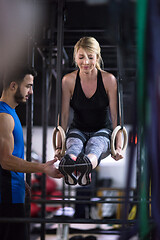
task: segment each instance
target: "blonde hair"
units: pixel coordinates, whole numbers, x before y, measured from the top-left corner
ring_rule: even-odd
[[[96,68],[100,70],[101,70],[101,65],[103,65],[103,61],[101,55],[101,49],[99,44],[97,40],[93,37],[84,37],[82,38],[75,44],[74,49],[73,58],[75,65],[77,65],[75,60],[76,56],[77,53],[80,48],[84,48],[82,49],[87,50],[91,52],[94,52],[97,56]]]

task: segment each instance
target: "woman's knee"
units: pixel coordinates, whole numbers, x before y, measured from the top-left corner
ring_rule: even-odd
[[[68,138],[66,142],[66,154],[74,154],[72,155],[78,156],[78,154],[82,151],[83,147],[83,143],[80,139],[74,138]]]
[[[107,151],[110,146],[110,140],[105,137],[101,136],[96,136],[98,137],[93,137],[88,140],[86,147],[86,151],[89,152],[91,148],[92,149],[97,149],[97,148],[102,152],[103,152]]]
[[[83,147],[83,143],[80,139],[76,138],[68,138],[66,142],[66,147],[67,149],[73,146],[79,146],[81,149]]]

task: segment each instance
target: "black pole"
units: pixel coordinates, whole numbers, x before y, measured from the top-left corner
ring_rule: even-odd
[[[32,95],[27,103],[26,110],[26,127],[27,133],[26,146],[26,157],[27,161],[31,162],[31,156],[32,140],[32,132],[33,116],[33,97]],[[26,199],[26,214],[29,218],[30,216],[30,201],[27,197]],[[31,185],[31,174],[26,174],[26,181],[29,186]],[[30,225],[28,222],[28,231],[30,232]],[[30,239],[30,234],[28,236],[28,240]]]
[[[118,23],[117,30],[117,70],[118,68],[117,77],[117,88],[118,104],[117,108],[118,112],[117,119],[117,124],[122,126],[121,127],[123,128],[124,123],[123,108],[123,85],[124,73],[123,56],[123,46],[122,48],[123,41],[122,43],[121,23]]]
[[[56,105],[55,118],[55,122],[56,126],[61,124],[61,94],[62,68],[63,47],[64,33],[64,0],[58,0],[58,14],[57,33],[57,67],[56,69],[57,73],[56,92]],[[63,200],[65,197],[65,184],[63,180],[62,192],[63,190]],[[63,206],[63,211],[65,205],[63,202],[62,208]]]
[[[26,128],[27,132],[26,147],[26,157],[27,161],[31,162],[32,160],[32,131],[33,125],[34,107],[33,109],[34,101],[34,92],[33,92],[28,101],[26,107]],[[33,67],[34,67],[35,59],[35,46],[34,48],[35,40],[35,26],[33,23],[31,30],[32,28],[31,32],[28,33],[28,44],[27,63]],[[29,198],[26,198],[26,209],[27,217],[30,217],[30,202]],[[30,187],[31,185],[31,174],[27,173],[29,174],[26,174],[26,182]],[[30,240],[30,223],[28,223],[28,232],[29,232],[28,236],[28,240]],[[35,0],[33,2],[33,6],[35,10]]]
[[[33,109],[34,101],[34,93],[33,93],[27,102],[26,107],[26,129],[27,133],[26,142],[26,160],[30,162],[32,161],[31,155],[32,151],[32,133],[33,123],[34,107]],[[34,66],[35,48],[34,49],[33,42],[31,44],[31,40],[28,36],[28,45],[27,62],[29,66],[30,64],[33,68]],[[30,202],[29,198],[26,198],[26,213],[27,217],[30,217]],[[31,174],[27,173],[26,176],[26,182],[30,187],[31,185]],[[28,222],[28,232],[30,233],[30,225]],[[28,240],[30,239],[30,235],[29,233],[28,236]]]
[[[61,88],[62,70],[62,63],[63,51],[63,47],[64,29],[64,0],[58,0],[58,16],[57,33],[57,65],[56,69],[57,73],[56,92],[56,103],[55,120],[56,127],[58,123],[59,124],[60,124],[61,118],[61,113],[60,115],[61,109]],[[58,120],[58,115],[59,117],[59,123]]]
[[[46,161],[46,154],[47,136],[48,118],[48,86],[49,78],[45,59],[43,59],[43,76],[42,93],[42,120],[43,134],[42,157],[42,162],[45,163]],[[44,173],[42,176],[42,199],[45,199],[46,197],[46,176]],[[45,238],[45,223],[42,223],[41,226],[41,240],[44,240]],[[45,205],[46,207],[45,201],[41,206],[41,217],[44,218],[45,218]]]

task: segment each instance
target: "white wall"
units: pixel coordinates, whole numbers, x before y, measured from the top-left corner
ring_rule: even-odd
[[[32,132],[32,150],[38,154],[38,155],[42,157],[42,150],[43,146],[42,144],[43,134],[42,127],[35,127],[34,125]],[[46,157],[47,161],[50,160],[52,160],[54,156],[54,152],[52,143],[52,139],[53,127],[48,127],[47,132],[47,144],[46,149],[47,147],[46,153]],[[26,142],[26,129],[24,126],[23,130],[24,138],[24,142]]]

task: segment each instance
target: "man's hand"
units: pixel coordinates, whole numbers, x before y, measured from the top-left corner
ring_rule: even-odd
[[[45,174],[46,174],[51,177],[54,178],[62,178],[63,176],[60,172],[55,166],[54,163],[59,159],[55,157],[55,159],[50,161],[47,161],[44,165],[44,170]]]

